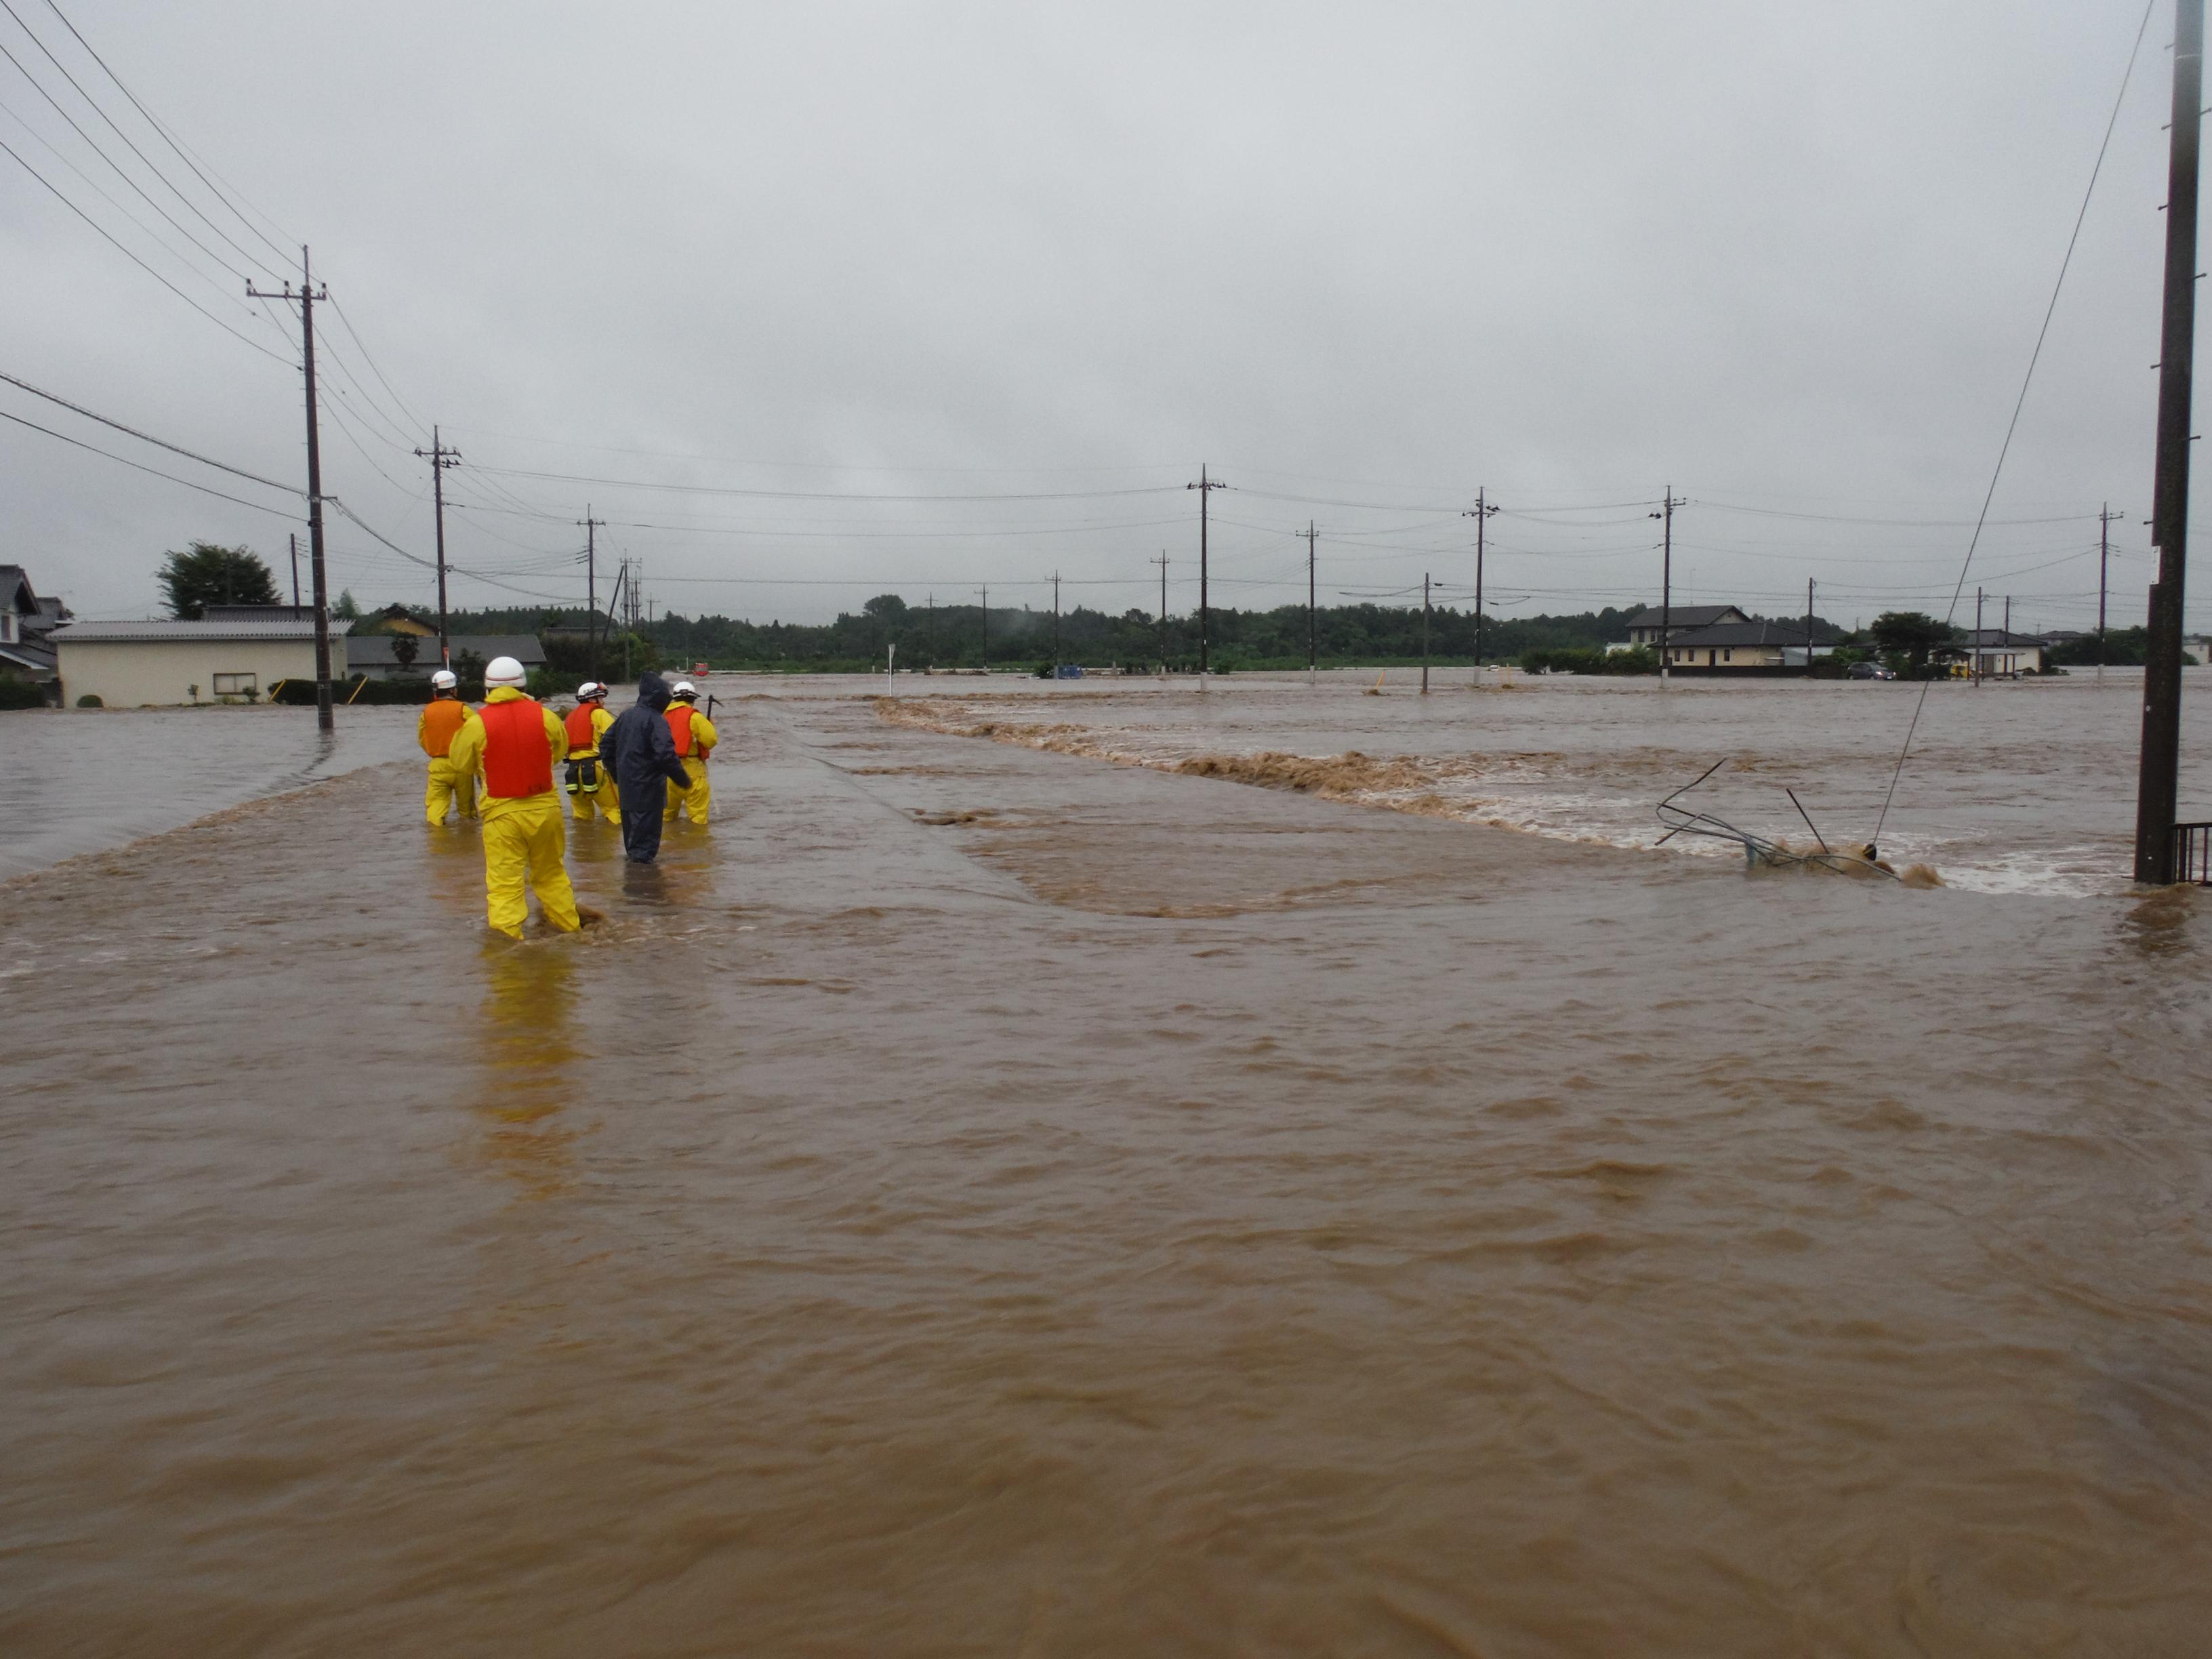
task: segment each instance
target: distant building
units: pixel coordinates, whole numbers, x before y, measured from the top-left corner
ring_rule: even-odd
[[[1722,672],[1761,669],[1803,668],[1807,661],[1807,632],[1804,624],[1741,620],[1729,621],[1674,635],[1666,657],[1670,668]],[[1814,658],[1832,653],[1832,645],[1815,643],[1811,649]]]
[[[1685,632],[1728,623],[1747,623],[1750,620],[1747,613],[1732,605],[1674,605],[1665,614],[1666,629],[1677,638]],[[1663,615],[1658,607],[1644,609],[1630,618],[1627,625],[1630,646],[1656,648],[1660,641]],[[1802,629],[1798,643],[1802,644]]]
[[[2043,637],[2009,633],[2001,629],[1964,629],[1951,653],[1954,659],[1963,661],[1966,672],[1986,678],[2015,678],[2024,672],[2040,673],[2044,667],[2045,644]]]
[[[441,665],[436,635],[417,640],[413,663],[404,663],[394,649],[398,641],[392,635],[350,635],[345,641],[344,672],[379,679],[400,679],[426,677]],[[507,636],[452,635],[448,641],[456,662],[466,653],[472,653],[486,663],[501,655],[514,657],[527,670],[543,668],[546,663],[543,649],[535,635]]]
[[[22,566],[0,563],[0,672],[8,672],[47,689],[50,699],[56,697],[57,659],[51,635],[69,617],[58,599],[37,596]]]
[[[61,697],[70,703],[89,694],[110,708],[264,701],[278,682],[315,677],[314,627],[312,620],[73,622],[54,632]],[[332,623],[334,656],[347,623]]]

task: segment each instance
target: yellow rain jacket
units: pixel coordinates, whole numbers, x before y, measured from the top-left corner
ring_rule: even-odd
[[[458,809],[459,818],[465,820],[477,817],[473,773],[457,769],[450,758],[450,746],[460,726],[472,715],[467,704],[457,698],[434,698],[418,718],[418,744],[429,758],[424,811],[428,824],[443,826],[449,809]]]
[[[678,701],[667,710],[678,751],[691,781],[688,787],[681,787],[669,780],[663,822],[672,822],[681,807],[696,824],[707,823],[712,802],[707,759],[719,741],[718,731],[702,709],[691,705],[688,720],[689,749],[687,752],[684,732],[677,731],[676,714],[688,705]]]
[[[578,788],[568,791],[574,816],[577,820],[589,820],[596,810],[611,823],[619,824],[621,820],[618,793],[611,772],[604,764],[595,769],[598,782],[592,790]],[[579,747],[574,735],[576,711],[572,710],[565,722],[570,732],[569,760],[586,756],[598,758],[605,732],[613,724],[615,717],[600,703],[593,703],[589,713],[590,744]]]
[[[526,738],[493,740],[483,714],[473,713],[453,738],[449,756],[455,764],[483,780],[482,801],[489,921],[493,927],[520,939],[527,914],[526,888],[537,893],[547,924],[561,931],[576,931],[580,926],[574,891],[565,868],[565,817],[553,770],[568,757],[568,743],[561,717],[533,702],[542,717],[545,748],[541,756]],[[528,701],[520,691],[505,686],[490,691],[484,708]],[[500,723],[503,733],[511,728],[504,717]]]

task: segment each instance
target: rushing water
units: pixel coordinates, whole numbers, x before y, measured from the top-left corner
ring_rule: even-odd
[[[1346,798],[1430,810],[1553,837],[1646,848],[1658,838],[1654,803],[1717,761],[1728,763],[1689,802],[1769,837],[1863,843],[1881,826],[1881,850],[1897,863],[1931,863],[1951,884],[1988,891],[2111,893],[2125,888],[2131,867],[2142,671],[2117,669],[2046,679],[1931,686],[1893,683],[1679,680],[1662,694],[1650,680],[1491,675],[1471,694],[1464,671],[1434,675],[1431,696],[1419,696],[1417,673],[1395,671],[1377,696],[1347,697],[1358,676],[1326,675],[1311,691],[1284,676],[1222,681],[1200,696],[1186,681],[994,688],[982,694],[908,695],[917,718],[952,730],[994,720],[1016,741],[1030,725],[1074,726],[1049,734],[1076,750],[1165,767],[1210,755],[1360,756],[1411,763],[1395,776],[1344,781]],[[2180,817],[2212,819],[2212,744],[2196,743],[2185,760]],[[2212,714],[2212,668],[2186,674],[2185,719]],[[1677,840],[1678,852],[1736,857],[1725,844]],[[1897,763],[1917,706],[1921,715],[1905,766]],[[1811,830],[1784,791],[1793,790],[1814,817]]]
[[[380,765],[0,887],[12,1061],[1,1115],[0,1650],[10,1654],[769,1653],[2185,1654],[2212,1618],[2212,1117],[2206,1107],[2212,920],[2193,896],[2083,893],[2127,809],[2101,743],[2128,722],[2084,688],[2059,683],[1930,697],[1929,769],[1908,769],[1885,842],[1960,872],[2022,846],[2033,895],[1752,874],[1712,860],[1624,852],[1594,808],[1571,841],[915,728],[818,685],[724,708],[714,824],[673,830],[663,867],[629,870],[603,824],[571,837],[579,892],[608,920],[576,939],[488,939],[474,832],[422,829],[416,768]],[[1536,787],[1632,810],[1725,750],[1747,762],[1726,811],[1780,830],[1778,779],[1856,834],[1898,687],[1676,689],[1662,714],[1607,687],[1417,698],[1259,684],[1211,692],[993,685],[976,707],[1133,751],[1416,757],[1419,791],[1498,799],[1491,758],[1535,755]],[[1664,748],[1639,781],[1608,781],[1643,744]],[[2039,765],[2007,786],[1996,743]]]

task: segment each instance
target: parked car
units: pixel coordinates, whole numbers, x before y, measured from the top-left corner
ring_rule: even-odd
[[[1860,662],[1850,665],[1848,670],[1848,678],[1856,680],[1895,681],[1898,677],[1894,671],[1881,664],[1875,662]]]

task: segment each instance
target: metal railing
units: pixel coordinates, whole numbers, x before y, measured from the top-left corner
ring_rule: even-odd
[[[2176,882],[2212,886],[2212,822],[2176,823],[2173,830],[2174,878]]]

